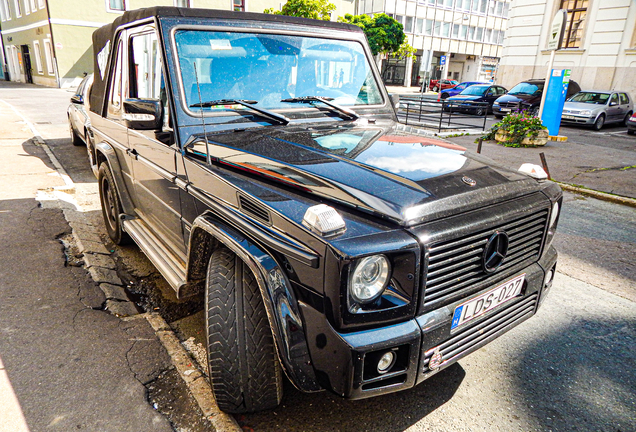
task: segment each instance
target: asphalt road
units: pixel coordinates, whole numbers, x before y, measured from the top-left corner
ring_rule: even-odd
[[[309,395],[298,392],[288,382],[282,405],[276,410],[237,418],[245,430],[268,431],[403,431],[535,431],[634,431],[636,422],[636,271],[633,258],[636,254],[636,212],[631,208],[567,194],[556,241],[560,251],[559,271],[550,295],[537,315],[492,343],[417,387],[408,391],[362,401],[347,401],[326,392]],[[37,125],[72,178],[90,191],[95,179],[90,177],[84,148],[74,148],[66,136],[65,114],[60,115],[70,94],[55,90],[43,90],[55,93],[44,106],[16,90],[14,104],[35,122],[52,122]],[[162,282],[135,247],[120,251],[129,272],[161,291]],[[624,150],[627,140],[608,127],[602,144]],[[161,299],[169,307],[169,294],[161,294]],[[580,139],[585,140],[590,131],[582,130]],[[198,336],[185,332],[182,337]]]

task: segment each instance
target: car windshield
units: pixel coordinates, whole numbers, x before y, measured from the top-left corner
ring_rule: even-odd
[[[511,95],[517,95],[521,94],[530,95],[534,95],[539,93],[543,90],[544,84],[540,83],[535,84],[526,82],[522,82],[513,87],[508,94]]]
[[[383,99],[362,46],[359,42],[275,34],[227,32],[194,30],[184,30],[174,33],[182,82],[182,88],[187,106],[196,111],[202,109],[207,112],[226,109],[223,104],[209,106],[206,102],[221,100],[237,100],[250,101],[260,108],[274,109],[303,107],[293,98],[304,97],[322,97],[339,106],[355,106],[383,104]],[[238,105],[233,105],[232,109],[248,109]],[[192,108],[196,104],[205,106]]]
[[[603,105],[606,104],[611,94],[604,93],[580,92],[575,95],[568,100],[572,102],[595,104],[599,104]]]
[[[483,95],[489,87],[489,86],[472,85],[467,88],[460,93],[462,95]]]

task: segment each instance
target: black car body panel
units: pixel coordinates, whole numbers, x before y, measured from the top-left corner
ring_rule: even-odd
[[[496,99],[493,105],[493,113],[497,116],[505,116],[507,113],[517,111],[529,111],[538,110],[541,100],[545,84],[545,79],[533,79],[519,83],[509,91],[509,93]],[[568,86],[566,98],[570,97],[582,90],[576,81],[570,80]],[[531,93],[521,93],[515,92],[515,87],[525,84],[535,87],[535,91]]]
[[[556,184],[511,170],[445,141],[414,135],[398,122],[390,99],[380,81],[362,30],[355,26],[273,15],[159,7],[130,12],[94,33],[95,79],[90,96],[95,145],[94,166],[108,165],[121,201],[123,229],[135,240],[181,297],[205,291],[208,261],[213,250],[223,244],[247,264],[257,281],[281,363],[291,381],[304,392],[328,389],[349,398],[362,398],[409,388],[533,315],[550,286],[557,253],[551,245],[562,195]],[[344,83],[332,70],[315,77],[315,96],[285,85],[292,94],[250,101],[250,94],[239,86],[235,97],[228,93],[221,101],[205,100],[196,93],[219,91],[206,80],[222,77],[208,64],[219,58],[247,61],[255,40],[263,45],[254,62],[284,50],[290,57],[278,64],[301,68],[309,60],[307,71],[318,70],[313,61],[334,62],[351,69]],[[456,328],[452,327],[454,309],[505,284],[524,274],[523,287],[513,299]],[[382,255],[389,269],[382,289],[369,301],[359,301],[352,293],[351,283],[362,261]],[[321,203],[336,211],[345,226],[334,234],[324,234],[308,221],[307,212]],[[147,83],[145,74],[132,73],[143,68],[142,47],[157,43],[161,78]],[[484,264],[495,233],[510,245],[510,259],[491,269]],[[463,339],[461,351],[446,352],[443,345],[457,336],[485,331],[475,344]],[[299,55],[301,36],[331,56],[321,59],[317,47]],[[377,370],[378,359],[389,351],[394,361],[388,370]],[[359,75],[353,66],[368,67]],[[263,71],[253,68],[253,80]],[[354,86],[353,100],[345,93]],[[135,61],[136,68],[126,67],[127,61]],[[328,51],[340,43],[343,49]]]

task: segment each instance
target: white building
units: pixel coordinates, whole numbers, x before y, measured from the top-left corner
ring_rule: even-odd
[[[417,60],[397,60],[390,57],[383,60],[382,65],[383,80],[387,84],[413,86],[428,78],[447,78],[462,81],[487,81],[497,76],[497,66],[502,53],[503,43],[507,25],[510,0],[359,0],[358,14],[367,14],[386,13],[402,23],[410,45],[417,49]],[[443,65],[442,56],[447,60]]]
[[[568,13],[563,49],[556,52],[554,68],[573,70],[570,77],[581,85],[582,89],[609,90],[615,89],[630,92],[632,97],[636,97],[636,0],[513,0],[511,7],[510,18],[501,62],[498,75],[499,83],[508,88],[520,81],[532,78],[545,78],[550,52],[545,50],[548,38],[549,26],[558,9],[566,9]]]

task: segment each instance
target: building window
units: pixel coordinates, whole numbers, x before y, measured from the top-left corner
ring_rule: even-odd
[[[428,36],[432,36],[433,32],[434,25],[434,21],[432,20],[426,20],[425,33]]]
[[[30,0],[31,10],[33,12],[35,12],[37,9],[36,0]]]
[[[563,44],[563,48],[579,48],[584,28],[586,13],[588,4],[588,0],[561,0],[561,9],[567,10],[567,21]]]
[[[22,11],[21,7],[20,0],[14,0],[15,9],[16,13],[16,18],[18,18],[22,16]]]
[[[38,0],[38,5],[40,9],[43,9],[45,6],[45,0]]]
[[[415,18],[407,16],[404,25],[404,32],[411,33],[413,33],[413,29],[414,19]]]
[[[458,24],[453,24],[452,33],[452,37],[456,39],[459,38],[460,28],[461,26]]]
[[[236,11],[245,12],[246,10],[245,4],[245,0],[233,0],[233,10]]]
[[[126,0],[106,0],[107,2],[107,11],[109,12],[113,11],[114,12],[126,11]]]
[[[470,9],[471,0],[457,0],[455,8],[459,10],[469,11]]]
[[[54,76],[53,60],[52,47],[51,43],[49,39],[44,39],[43,41],[44,47],[44,51],[48,75],[53,76]]]
[[[175,7],[182,7],[186,8],[190,7],[190,0],[175,0],[174,3]]]
[[[11,20],[11,16],[9,7],[8,0],[0,0],[0,17],[1,21]]]
[[[24,0],[24,6],[25,14],[28,15],[29,15],[31,11],[30,9],[29,0]]]
[[[39,74],[43,74],[43,70],[42,66],[40,49],[40,45],[39,41],[34,41],[33,44],[34,47],[33,54],[35,61],[37,71]]]
[[[418,34],[423,34],[423,31],[424,19],[420,18],[417,18],[416,23],[415,33]]]

